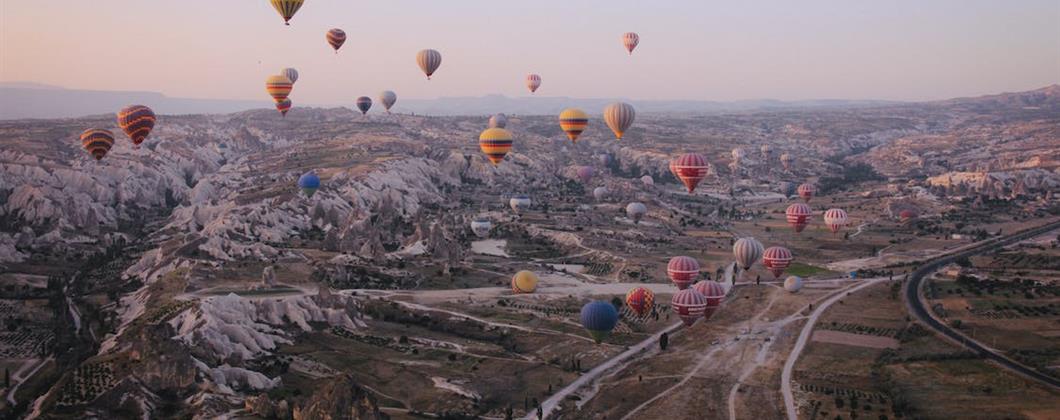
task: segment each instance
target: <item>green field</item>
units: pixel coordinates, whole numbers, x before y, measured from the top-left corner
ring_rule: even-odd
[[[814,276],[820,274],[830,273],[830,271],[821,267],[799,263],[792,263],[785,271],[788,275],[793,275],[805,278]]]

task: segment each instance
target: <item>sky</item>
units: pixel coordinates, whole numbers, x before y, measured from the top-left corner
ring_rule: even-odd
[[[291,97],[301,103],[350,104],[356,97],[390,89],[404,99],[499,94],[516,97],[528,96],[524,81],[527,73],[539,73],[544,82],[536,95],[645,100],[840,99],[931,100],[1035,89],[1060,82],[1060,1],[910,0],[878,1],[843,1],[571,0],[308,0],[287,27],[266,0],[0,0],[0,81],[27,81],[79,89],[157,91],[173,97],[267,100],[263,79],[285,67],[296,67],[302,75]],[[415,52],[428,47],[441,51],[444,61],[432,81],[427,81],[415,64]],[[333,26],[346,30],[349,40],[336,56],[323,35]],[[627,31],[639,32],[642,41],[632,57],[626,55],[620,36]]]

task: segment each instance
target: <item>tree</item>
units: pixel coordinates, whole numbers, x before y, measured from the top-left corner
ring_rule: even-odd
[[[668,345],[669,338],[667,333],[663,333],[660,337],[659,343],[661,351],[662,350],[666,350]]]

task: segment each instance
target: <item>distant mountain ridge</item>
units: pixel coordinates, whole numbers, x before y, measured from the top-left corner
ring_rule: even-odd
[[[444,97],[436,99],[401,99],[399,91],[399,99],[394,112],[445,116],[462,115],[486,115],[499,112],[527,115],[551,115],[569,107],[583,108],[591,114],[599,113],[607,104],[619,100],[635,103],[639,113],[716,113],[761,111],[806,108],[821,109],[900,105],[908,103],[894,101],[829,99],[786,101],[767,99],[731,101],[663,100],[633,100],[620,98],[510,97],[499,95],[489,95],[474,97]],[[113,112],[129,104],[149,104],[158,114],[222,114],[269,107],[269,99],[254,100],[195,99],[170,97],[156,92],[132,91],[105,91],[70,89],[29,82],[0,82],[0,120],[55,118],[69,118]],[[1054,85],[1032,91],[930,102],[950,105],[962,103],[1003,106],[1039,106],[1044,103],[1060,102],[1060,86]],[[334,106],[339,104],[299,104],[298,106]],[[352,102],[341,106],[352,107]]]

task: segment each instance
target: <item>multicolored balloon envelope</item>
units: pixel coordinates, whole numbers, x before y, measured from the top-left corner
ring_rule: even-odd
[[[502,128],[488,128],[481,133],[479,139],[480,149],[494,166],[499,165],[511,149],[513,142],[513,138],[510,132]]]
[[[439,67],[442,61],[442,56],[438,51],[431,49],[425,49],[418,52],[416,58],[417,64],[429,80]]]
[[[346,33],[342,29],[334,28],[327,31],[326,35],[326,39],[328,43],[334,50],[336,54],[345,42],[347,38]]]
[[[654,303],[654,292],[644,287],[636,287],[627,292],[625,298],[625,302],[627,306],[632,312],[638,316],[644,316],[651,313]]]
[[[109,151],[113,147],[114,141],[113,135],[109,130],[101,129],[87,129],[80,136],[83,148],[87,151],[99,162]]]
[[[274,8],[282,17],[286,25],[289,25],[289,22],[298,10],[302,7],[304,0],[270,0],[271,4]]]
[[[149,107],[141,105],[130,105],[120,110],[117,114],[117,124],[132,141],[138,147],[148,136],[154,127],[156,120],[156,115]]]
[[[737,240],[733,246],[733,253],[739,266],[744,270],[750,269],[752,265],[760,259],[764,251],[763,245],[758,241],[751,237],[745,237]]]
[[[627,50],[629,55],[632,55],[633,50],[638,46],[639,42],[639,35],[633,32],[628,32],[622,35],[622,41],[623,45]]]
[[[559,121],[561,129],[566,133],[568,137],[572,142],[576,142],[578,138],[586,128],[588,123],[588,115],[582,110],[575,108],[568,108],[561,112],[559,116]]]

